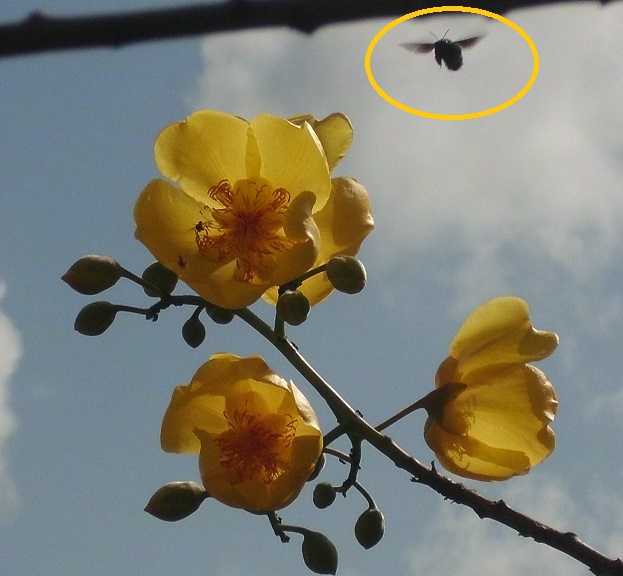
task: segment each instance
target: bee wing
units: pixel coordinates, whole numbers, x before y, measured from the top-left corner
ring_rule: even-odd
[[[457,44],[462,48],[470,48],[472,47],[479,41],[484,37],[482,36],[475,36],[458,41],[454,42]]]
[[[411,52],[420,53],[426,53],[431,52],[434,48],[434,43],[401,43],[400,46],[407,50]]]

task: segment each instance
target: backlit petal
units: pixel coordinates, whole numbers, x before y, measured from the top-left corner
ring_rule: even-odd
[[[186,259],[192,254],[197,252],[197,246],[195,240],[194,227],[200,218],[200,213],[203,205],[180,189],[163,180],[152,180],[139,196],[134,208],[134,217],[136,225],[135,237],[145,245],[158,261],[171,270],[181,275],[180,257]]]
[[[335,113],[320,121],[302,116],[295,123],[266,114],[257,115],[251,122],[223,112],[201,110],[165,128],[155,142],[155,161],[165,176],[179,183],[181,189],[162,181],[153,181],[139,197],[135,207],[136,237],[143,242],[159,261],[209,302],[227,308],[240,308],[252,304],[269,289],[288,283],[308,271],[319,259],[322,241],[316,218],[329,199],[331,192],[327,154],[333,167],[346,152],[352,140],[352,126],[344,115]],[[358,201],[345,201],[320,215],[326,233],[325,254],[352,254],[372,227],[366,190]],[[319,302],[328,292],[327,280],[323,279],[314,299]],[[306,120],[317,126],[317,134]]]
[[[353,128],[348,118],[343,113],[333,113],[321,120],[316,119],[310,115],[302,115],[288,120],[298,125],[308,122],[318,137],[324,150],[327,160],[329,171],[332,172],[341,159],[345,156],[352,143],[353,137]]]
[[[327,260],[335,255],[342,254],[353,255],[357,253],[363,241],[374,227],[369,196],[364,186],[352,178],[340,177],[332,179],[332,189],[330,198],[324,208],[315,214],[315,219],[320,231],[322,240],[321,255]]]
[[[321,145],[316,135],[308,124],[297,126],[283,119],[266,114],[260,114],[251,121],[251,127],[256,138],[262,161],[261,175],[276,186],[287,189],[293,199],[303,191],[312,191],[316,196],[316,210],[321,209],[327,201],[330,191],[330,182],[327,162]]]
[[[463,383],[464,390],[445,405],[443,413],[428,422],[425,434],[426,441],[435,451],[445,468],[448,461],[453,461],[453,468],[470,471],[470,477],[477,469],[481,476],[487,467],[500,470],[490,479],[502,479],[499,474],[511,476],[528,472],[529,468],[538,464],[555,449],[555,436],[549,425],[554,418],[557,408],[557,400],[553,387],[542,372],[533,366],[521,364],[493,365],[470,373]]]
[[[489,301],[474,310],[460,328],[450,347],[450,355],[459,360],[461,373],[466,373],[473,369],[493,363],[524,362],[539,360],[549,356],[558,346],[558,337],[555,333],[535,330],[530,322],[527,303],[517,297],[501,297]]]
[[[249,123],[244,120],[226,113],[210,110],[201,110],[188,116],[185,121],[175,123],[165,128],[159,135],[155,144],[155,157],[157,166],[166,177],[179,182],[185,190],[199,198],[204,198],[203,203],[208,204],[207,190],[225,178],[232,183],[246,177],[246,155]]]

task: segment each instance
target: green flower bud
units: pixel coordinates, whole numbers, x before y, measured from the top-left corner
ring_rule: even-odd
[[[171,294],[174,290],[178,280],[178,276],[159,262],[154,262],[144,270],[141,278],[167,294]],[[160,293],[144,286],[143,291],[150,297],[161,297]]]
[[[302,547],[303,558],[306,565],[309,569],[318,574],[336,574],[338,562],[338,555],[337,550],[333,543],[324,535],[320,533],[311,531],[305,531]]]
[[[86,305],[78,314],[74,323],[74,329],[83,335],[92,336],[96,336],[101,334],[107,330],[114,321],[118,308],[109,302],[105,301],[98,301]]]
[[[381,540],[384,534],[385,524],[383,515],[378,508],[371,508],[362,513],[357,520],[355,527],[355,535],[359,544],[366,549],[372,548]]]
[[[207,315],[217,324],[225,325],[231,322],[234,318],[234,314],[232,310],[223,308],[216,306],[207,306],[206,311]]]
[[[325,465],[326,461],[326,456],[322,452],[316,463],[314,469],[306,481],[309,482],[315,480],[319,476],[323,469]]]
[[[313,493],[313,503],[317,508],[322,509],[329,507],[335,501],[337,493],[334,487],[328,482],[321,482],[315,486]]]
[[[105,256],[91,255],[87,255],[82,257],[73,264],[61,278],[65,282],[73,289],[81,294],[90,295],[97,294],[111,287],[118,281],[121,276],[122,268],[114,259]]]
[[[182,337],[187,344],[193,348],[196,348],[203,343],[206,335],[206,330],[204,326],[197,316],[193,314],[184,324],[182,328]]]
[[[196,511],[202,503],[209,495],[203,487],[194,482],[172,482],[161,487],[153,494],[144,510],[158,519],[171,522],[180,520],[187,517]]]
[[[279,296],[276,306],[276,311],[279,317],[285,322],[291,325],[296,326],[302,324],[308,317],[311,307],[310,303],[306,296],[301,292],[297,290],[287,290]]]
[[[345,293],[352,294],[360,292],[365,286],[367,279],[366,271],[362,263],[357,259],[351,256],[337,256],[330,259],[326,264],[326,273],[329,280],[335,289]]]

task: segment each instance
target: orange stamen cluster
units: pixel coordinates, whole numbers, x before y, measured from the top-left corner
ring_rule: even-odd
[[[236,182],[235,190],[227,180],[223,180],[208,190],[209,197],[220,204],[221,208],[206,207],[202,215],[207,219],[199,221],[195,227],[195,239],[200,252],[216,250],[218,261],[235,260],[239,271],[236,278],[248,282],[261,275],[267,267],[266,258],[274,253],[283,253],[293,246],[294,242],[286,238],[283,232],[284,215],[289,205],[290,193],[282,187],[271,191],[269,184],[259,184],[250,180],[243,180]]]
[[[231,419],[227,413],[223,414],[228,422],[228,430],[214,440],[221,452],[220,465],[235,471],[238,483],[260,478],[265,484],[270,484],[289,468],[288,457],[288,450],[295,436],[297,420],[288,415],[284,415],[285,423],[281,426],[276,426],[276,421],[269,422],[259,414],[252,414],[247,411],[235,410]]]

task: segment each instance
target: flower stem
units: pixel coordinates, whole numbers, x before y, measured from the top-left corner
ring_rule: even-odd
[[[422,400],[424,399],[421,399],[410,405],[406,407],[391,417],[386,420],[375,427],[376,430],[380,432],[407,416],[416,410],[424,407]]]
[[[368,505],[368,509],[378,508],[374,500],[368,491],[357,481],[353,485],[356,490],[364,497]],[[339,489],[336,491],[341,492],[341,490]]]
[[[365,422],[357,413],[338,393],[329,383],[325,381],[305,359],[291,342],[285,338],[278,337],[272,329],[261,319],[248,309],[240,309],[235,311],[238,316],[273,344],[282,354],[301,374],[323,398],[336,417],[338,423],[358,421]]]
[[[312,277],[325,271],[326,269],[326,263],[319,266],[310,270],[298,277],[284,285],[280,286],[279,290],[282,292],[286,290],[294,290],[298,289],[303,282],[308,279]]]
[[[159,287],[147,281],[121,266],[120,265],[121,272],[121,276],[139,285],[145,289],[150,290],[156,294],[163,299],[170,297],[170,295]]]

